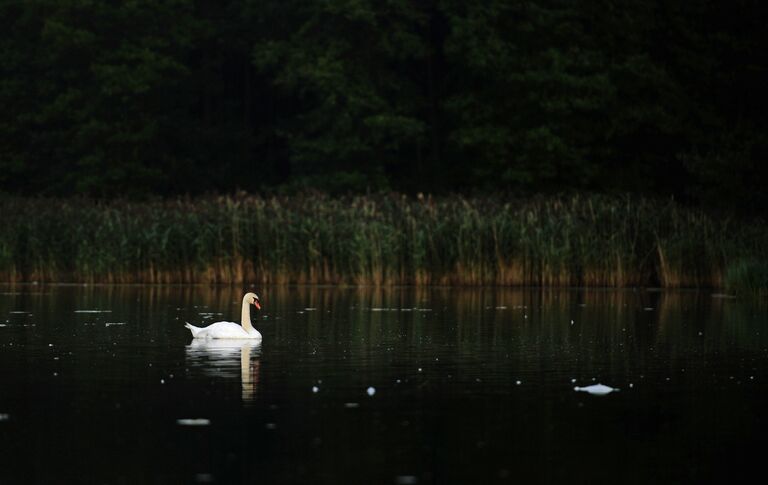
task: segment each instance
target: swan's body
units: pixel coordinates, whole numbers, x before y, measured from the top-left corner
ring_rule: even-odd
[[[252,328],[248,332],[240,325],[233,322],[222,321],[216,322],[206,327],[197,327],[190,324],[186,323],[185,327],[189,329],[192,333],[194,338],[209,339],[255,339],[262,340],[262,335],[256,329]]]
[[[205,327],[197,327],[190,324],[186,323],[185,327],[190,330],[194,338],[199,339],[249,339],[261,341],[262,337],[261,333],[252,326],[250,316],[250,304],[255,305],[257,309],[260,309],[259,299],[257,295],[253,293],[247,293],[243,298],[241,318],[241,326],[235,323],[225,321],[217,322]]]

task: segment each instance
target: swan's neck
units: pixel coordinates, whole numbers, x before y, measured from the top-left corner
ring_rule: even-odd
[[[244,297],[242,304],[241,323],[244,330],[250,333],[254,328],[252,325],[250,315],[250,306]]]

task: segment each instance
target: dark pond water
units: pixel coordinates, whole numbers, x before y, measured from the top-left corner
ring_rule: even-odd
[[[759,303],[717,298],[706,292],[535,290],[258,288],[264,308],[253,317],[264,338],[262,345],[194,343],[183,322],[239,321],[241,288],[19,286],[0,288],[0,483],[158,483],[462,484],[527,483],[729,483],[762,467],[768,427],[768,311]],[[599,382],[622,390],[603,396],[593,396],[573,389]]]

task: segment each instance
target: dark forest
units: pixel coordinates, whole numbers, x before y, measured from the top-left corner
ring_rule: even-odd
[[[131,198],[222,193],[285,193],[313,189],[333,194],[384,192],[443,194],[593,192],[670,196],[690,205],[757,215],[768,207],[764,185],[768,181],[765,88],[767,60],[763,38],[768,9],[759,1],[496,1],[470,3],[453,1],[152,1],[108,2],[43,0],[0,2],[0,20],[4,26],[0,49],[0,192],[25,195]]]

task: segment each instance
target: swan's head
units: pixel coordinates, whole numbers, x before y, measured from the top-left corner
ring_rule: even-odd
[[[249,304],[254,305],[257,309],[261,309],[260,303],[259,301],[259,297],[254,293],[249,292],[244,296],[244,300]]]

